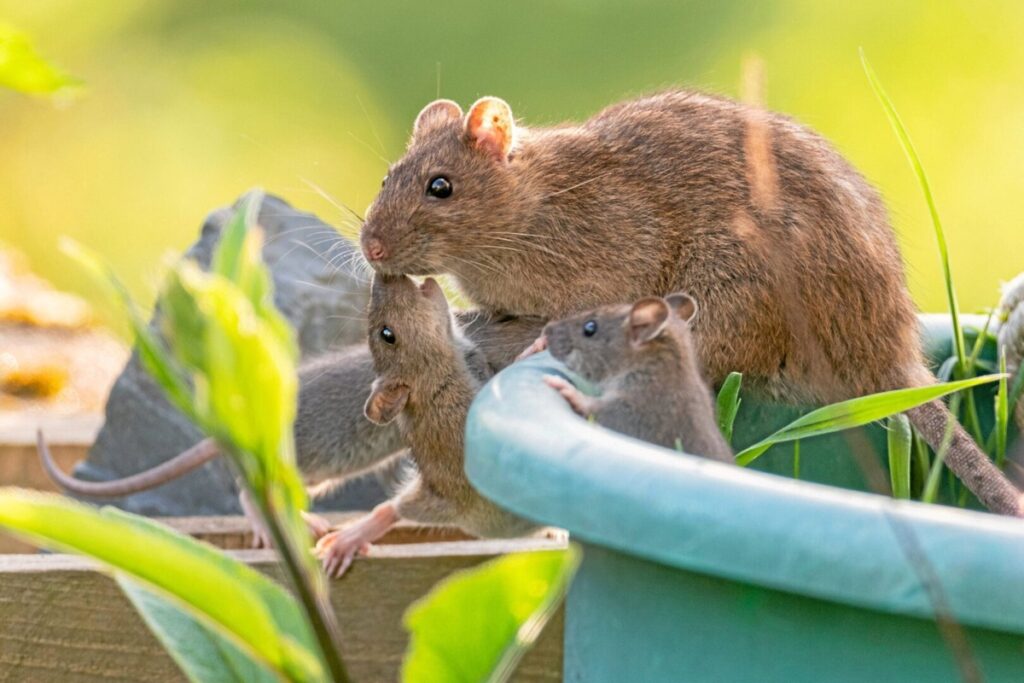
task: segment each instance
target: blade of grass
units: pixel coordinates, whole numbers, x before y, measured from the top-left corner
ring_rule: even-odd
[[[800,440],[795,440],[793,443],[793,478],[799,480],[800,478]]]
[[[916,431],[912,429],[913,439],[913,462],[912,479],[913,489],[912,493],[915,498],[919,498],[923,493],[927,476],[930,470],[930,453],[929,448],[924,440]]]
[[[910,477],[912,434],[909,421],[905,415],[900,414],[889,418],[887,435],[890,476],[893,497],[901,499],[910,499]]]
[[[933,225],[939,251],[954,334],[954,344],[961,373],[967,373],[965,346],[963,332],[960,321],[960,313],[950,263],[948,249],[944,231],[926,173],[910,137],[898,113],[866,57],[864,50],[860,48],[860,56],[863,68],[873,91],[878,98],[912,168],[922,189]]]
[[[998,468],[1002,468],[1005,462],[1007,446],[1007,436],[1009,424],[1009,399],[1008,382],[1005,375],[1006,369],[1006,357],[1005,348],[1002,348],[1000,356],[1000,369],[1004,376],[999,381],[999,386],[995,401],[995,462]]]
[[[839,431],[868,424],[908,410],[946,395],[998,380],[999,375],[987,375],[960,381],[889,391],[840,402],[814,410],[737,454],[736,463],[747,466],[775,444]]]
[[[731,444],[735,420],[742,401],[739,396],[742,383],[742,374],[737,372],[731,372],[726,379],[718,393],[716,409],[719,428],[727,443]]]

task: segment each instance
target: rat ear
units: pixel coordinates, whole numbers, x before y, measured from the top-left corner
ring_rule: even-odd
[[[447,121],[460,119],[464,113],[456,102],[446,99],[438,99],[425,106],[418,115],[414,123],[413,134],[414,138],[435,125]]]
[[[511,109],[505,101],[494,97],[485,97],[478,100],[470,109],[465,120],[465,136],[470,145],[484,152],[498,161],[506,161],[513,145],[515,128]]]
[[[635,302],[630,310],[628,322],[629,327],[628,332],[631,345],[638,346],[645,344],[658,336],[666,327],[669,316],[669,305],[664,299],[656,297],[648,297]]]
[[[447,300],[441,287],[434,278],[428,277],[419,285],[419,290],[423,296],[442,304],[447,308]]]
[[[666,296],[665,299],[669,306],[681,320],[688,323],[692,321],[698,311],[698,307],[697,303],[692,297],[685,293],[681,292],[677,292]]]
[[[388,424],[395,419],[405,406],[408,399],[410,390],[408,386],[399,383],[378,378],[373,383],[370,395],[364,407],[364,414],[372,422],[378,425]]]

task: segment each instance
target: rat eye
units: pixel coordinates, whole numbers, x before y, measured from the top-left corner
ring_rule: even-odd
[[[584,323],[582,328],[584,336],[589,337],[593,336],[597,332],[598,326],[596,320],[589,320]]]
[[[445,176],[437,176],[430,181],[427,187],[426,193],[429,196],[441,199],[447,198],[451,196],[453,189],[451,182]]]
[[[386,175],[382,178],[381,187],[383,188],[386,184],[388,179],[388,175]]]
[[[393,331],[389,327],[385,326],[380,329],[380,337],[385,343],[393,345],[396,341],[396,337]]]

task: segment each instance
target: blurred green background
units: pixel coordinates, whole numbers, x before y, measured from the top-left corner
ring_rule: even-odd
[[[483,93],[508,99],[518,117],[533,125],[586,116],[619,99],[674,84],[736,95],[744,56],[761,56],[767,73],[767,104],[821,131],[882,190],[904,249],[911,289],[922,310],[943,310],[945,303],[933,236],[919,189],[860,67],[856,48],[863,46],[910,129],[930,176],[947,229],[962,305],[968,311],[996,303],[999,283],[1024,268],[1024,39],[1024,2],[1006,1],[866,0],[856,3],[785,0],[734,2],[531,0],[512,3],[171,0],[0,0],[0,18],[31,33],[40,52],[87,82],[87,93],[67,106],[0,90],[0,239],[26,252],[37,270],[64,288],[90,293],[85,277],[56,250],[57,236],[68,235],[104,253],[141,298],[153,297],[163,254],[189,245],[207,212],[257,184],[338,225],[347,216],[305,184],[307,180],[361,212],[377,190],[388,160],[401,154],[412,118],[438,92],[466,106]]]

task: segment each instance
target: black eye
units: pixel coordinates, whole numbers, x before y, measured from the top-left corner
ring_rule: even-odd
[[[445,176],[439,176],[432,179],[429,183],[426,191],[428,196],[443,199],[451,196],[453,189],[451,182]]]
[[[582,328],[584,336],[589,337],[593,336],[597,332],[598,326],[595,320],[589,320],[584,323]]]
[[[388,175],[386,175],[382,178],[381,187],[383,188],[386,184],[388,179]]]
[[[393,331],[389,327],[385,326],[380,329],[380,336],[382,340],[388,344],[395,344],[396,340],[396,337]]]

